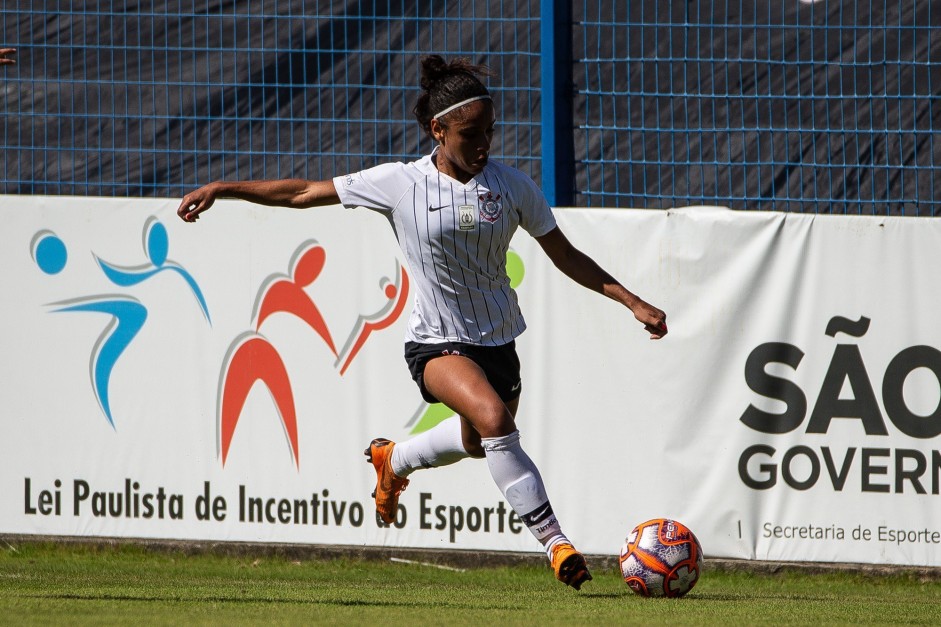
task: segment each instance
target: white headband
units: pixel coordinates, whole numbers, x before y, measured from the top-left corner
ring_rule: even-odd
[[[491,95],[482,95],[469,98],[450,106],[434,115],[432,119],[438,119],[447,114],[465,105],[476,101],[485,100],[491,100]]]

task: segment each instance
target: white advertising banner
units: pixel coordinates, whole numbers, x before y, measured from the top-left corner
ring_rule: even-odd
[[[223,201],[194,225],[176,219],[176,201],[0,196],[2,281],[0,533],[529,551],[540,547],[507,506],[480,459],[413,474],[394,526],[377,523],[371,497],[375,476],[362,451],[374,436],[403,440],[448,416],[446,407],[424,404],[401,357],[405,321],[411,306],[410,274],[385,219],[369,211],[329,208],[295,211]],[[779,214],[693,208],[669,211],[557,210],[567,237],[640,296],[667,311],[670,334],[652,342],[626,309],[573,283],[552,267],[536,242],[520,231],[507,261],[529,328],[518,340],[524,388],[518,419],[524,446],[539,466],[563,529],[585,553],[614,554],[632,526],[651,517],[672,517],[693,528],[709,557],[941,566],[941,446],[941,329],[932,320],[940,306],[941,222],[932,219]]]

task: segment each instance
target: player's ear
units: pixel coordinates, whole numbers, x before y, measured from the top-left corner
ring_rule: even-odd
[[[434,118],[430,120],[430,128],[432,136],[434,139],[440,142],[443,142],[446,128],[438,119]]]

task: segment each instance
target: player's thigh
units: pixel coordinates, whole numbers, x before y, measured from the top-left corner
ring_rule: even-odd
[[[511,433],[516,430],[513,415],[507,406],[490,384],[483,370],[469,358],[459,355],[445,355],[431,360],[424,367],[424,383],[429,392],[464,419],[483,437],[497,437]]]

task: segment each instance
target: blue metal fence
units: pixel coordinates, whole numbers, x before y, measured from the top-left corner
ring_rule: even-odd
[[[219,178],[322,178],[367,167],[389,159],[411,159],[431,149],[410,112],[418,92],[419,57],[433,51],[489,64],[500,76],[492,86],[503,116],[497,139],[498,157],[539,178],[538,136],[539,78],[538,74],[539,2],[475,2],[356,1],[258,0],[166,2],[152,1],[24,2],[12,6],[5,0],[0,11],[0,44],[17,47],[17,65],[1,69],[0,136],[0,193],[144,196],[179,196],[193,187]]]
[[[695,203],[790,211],[930,215],[941,213],[941,4],[932,1],[864,0],[781,0],[773,3],[750,0],[703,0],[678,3],[644,2],[586,2],[576,4],[575,54],[577,187],[580,204],[664,207]]]
[[[746,209],[922,215],[941,215],[941,9],[931,0],[780,0],[691,0],[682,3],[539,0],[442,0],[432,3],[415,0],[234,0],[230,2],[142,0],[5,0],[0,9],[0,45],[17,47],[17,65],[0,67],[0,193],[178,197],[197,185],[221,178],[327,177],[393,159],[412,159],[431,149],[410,114],[418,89],[418,58],[431,52],[467,57],[497,70],[491,86],[501,112],[495,155],[539,181],[554,205],[660,207],[707,204]]]

